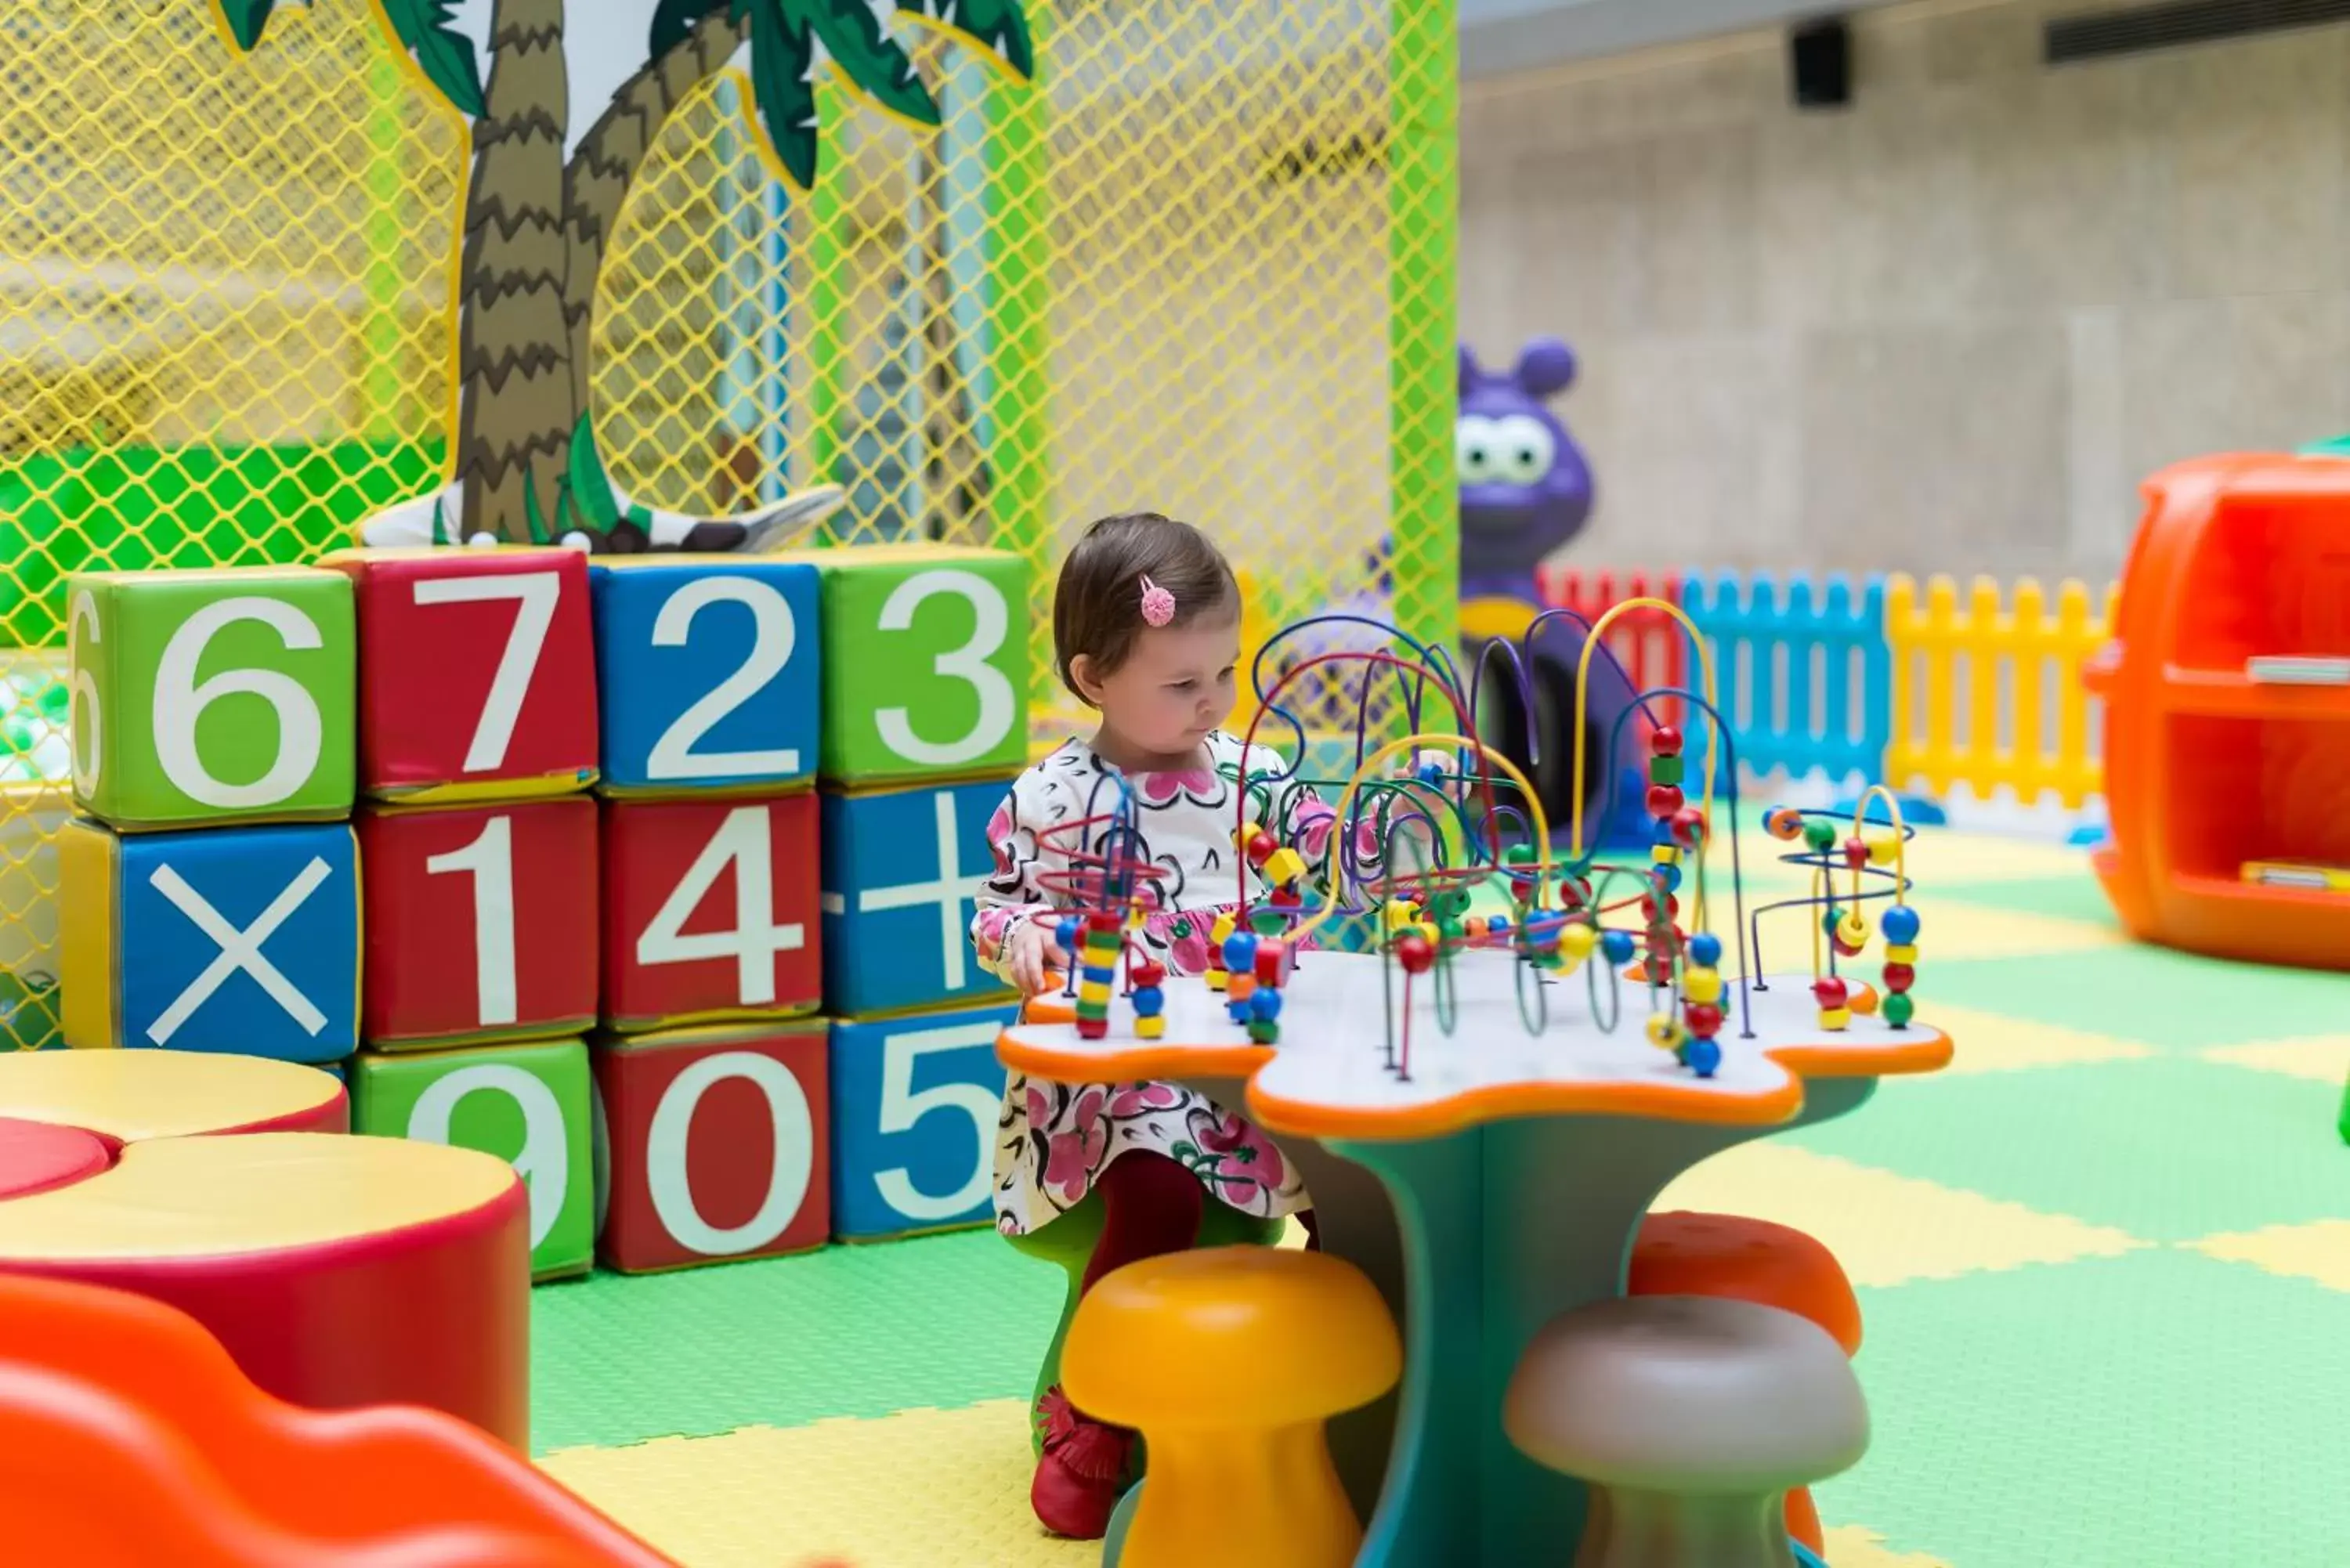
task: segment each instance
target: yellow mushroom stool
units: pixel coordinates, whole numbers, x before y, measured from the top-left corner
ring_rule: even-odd
[[[1359,1269],[1321,1252],[1233,1246],[1152,1257],[1101,1278],[1078,1306],[1063,1351],[1062,1376],[1070,1401],[1093,1418],[1139,1429],[1147,1445],[1149,1472],[1119,1560],[1122,1568],[1201,1568],[1235,1562],[1277,1563],[1284,1568],[1349,1568],[1364,1534],[1326,1449],[1325,1422],[1381,1397],[1402,1372],[1401,1341],[1387,1304]]]

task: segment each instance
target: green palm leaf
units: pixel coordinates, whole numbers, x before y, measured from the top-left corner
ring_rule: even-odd
[[[815,38],[798,0],[733,0],[735,18],[749,20],[753,95],[760,124],[788,182],[802,192],[814,187],[818,160],[818,137],[814,88]]]
[[[792,6],[806,13],[818,40],[856,92],[881,108],[916,124],[933,127],[941,124],[941,111],[922,83],[903,47],[888,32],[877,9],[866,0],[788,0]]]
[[[402,43],[413,55],[425,76],[452,105],[470,117],[479,117],[485,112],[483,85],[476,52],[472,39],[454,26],[451,14],[455,0],[383,0],[385,12]],[[257,3],[254,0],[236,0],[240,3]]]
[[[249,51],[256,47],[276,7],[276,0],[213,0],[214,10],[239,49]]]
[[[897,10],[901,15],[955,36],[988,52],[1021,79],[1034,79],[1035,64],[1032,38],[1020,0],[895,0]]]

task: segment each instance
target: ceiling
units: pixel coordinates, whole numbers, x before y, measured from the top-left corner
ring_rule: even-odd
[[[1885,4],[1891,0],[1855,0],[1846,5],[1801,4],[1784,0],[1458,0],[1462,75],[1471,78],[1791,22]]]

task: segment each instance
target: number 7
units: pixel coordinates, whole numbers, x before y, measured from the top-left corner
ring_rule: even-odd
[[[524,699],[536,670],[559,597],[561,578],[552,571],[504,575],[452,576],[423,579],[414,584],[414,602],[421,606],[514,599],[518,609],[462,767],[468,773],[486,772],[503,765]]]

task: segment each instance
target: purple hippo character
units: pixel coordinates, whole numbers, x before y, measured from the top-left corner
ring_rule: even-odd
[[[1577,367],[1572,348],[1554,337],[1529,341],[1506,374],[1484,371],[1467,344],[1459,347],[1456,452],[1460,493],[1461,627],[1469,657],[1492,639],[1520,643],[1543,604],[1535,576],[1540,562],[1580,534],[1594,505],[1594,481],[1586,457],[1548,402],[1573,383]],[[1498,743],[1531,777],[1555,823],[1563,826],[1571,800],[1574,738],[1566,729],[1575,706],[1575,676],[1585,639],[1575,622],[1559,617],[1542,624],[1531,650],[1532,711],[1511,696],[1492,703],[1489,743]],[[1638,720],[1617,725],[1636,695],[1621,667],[1608,658],[1594,658],[1586,695],[1585,811],[1594,823],[1607,803],[1609,769],[1601,761],[1612,740],[1622,748],[1615,772],[1638,763],[1636,750],[1645,728]],[[1619,781],[1612,832],[1638,831],[1638,789],[1627,792]],[[1510,685],[1498,668],[1486,680]]]

